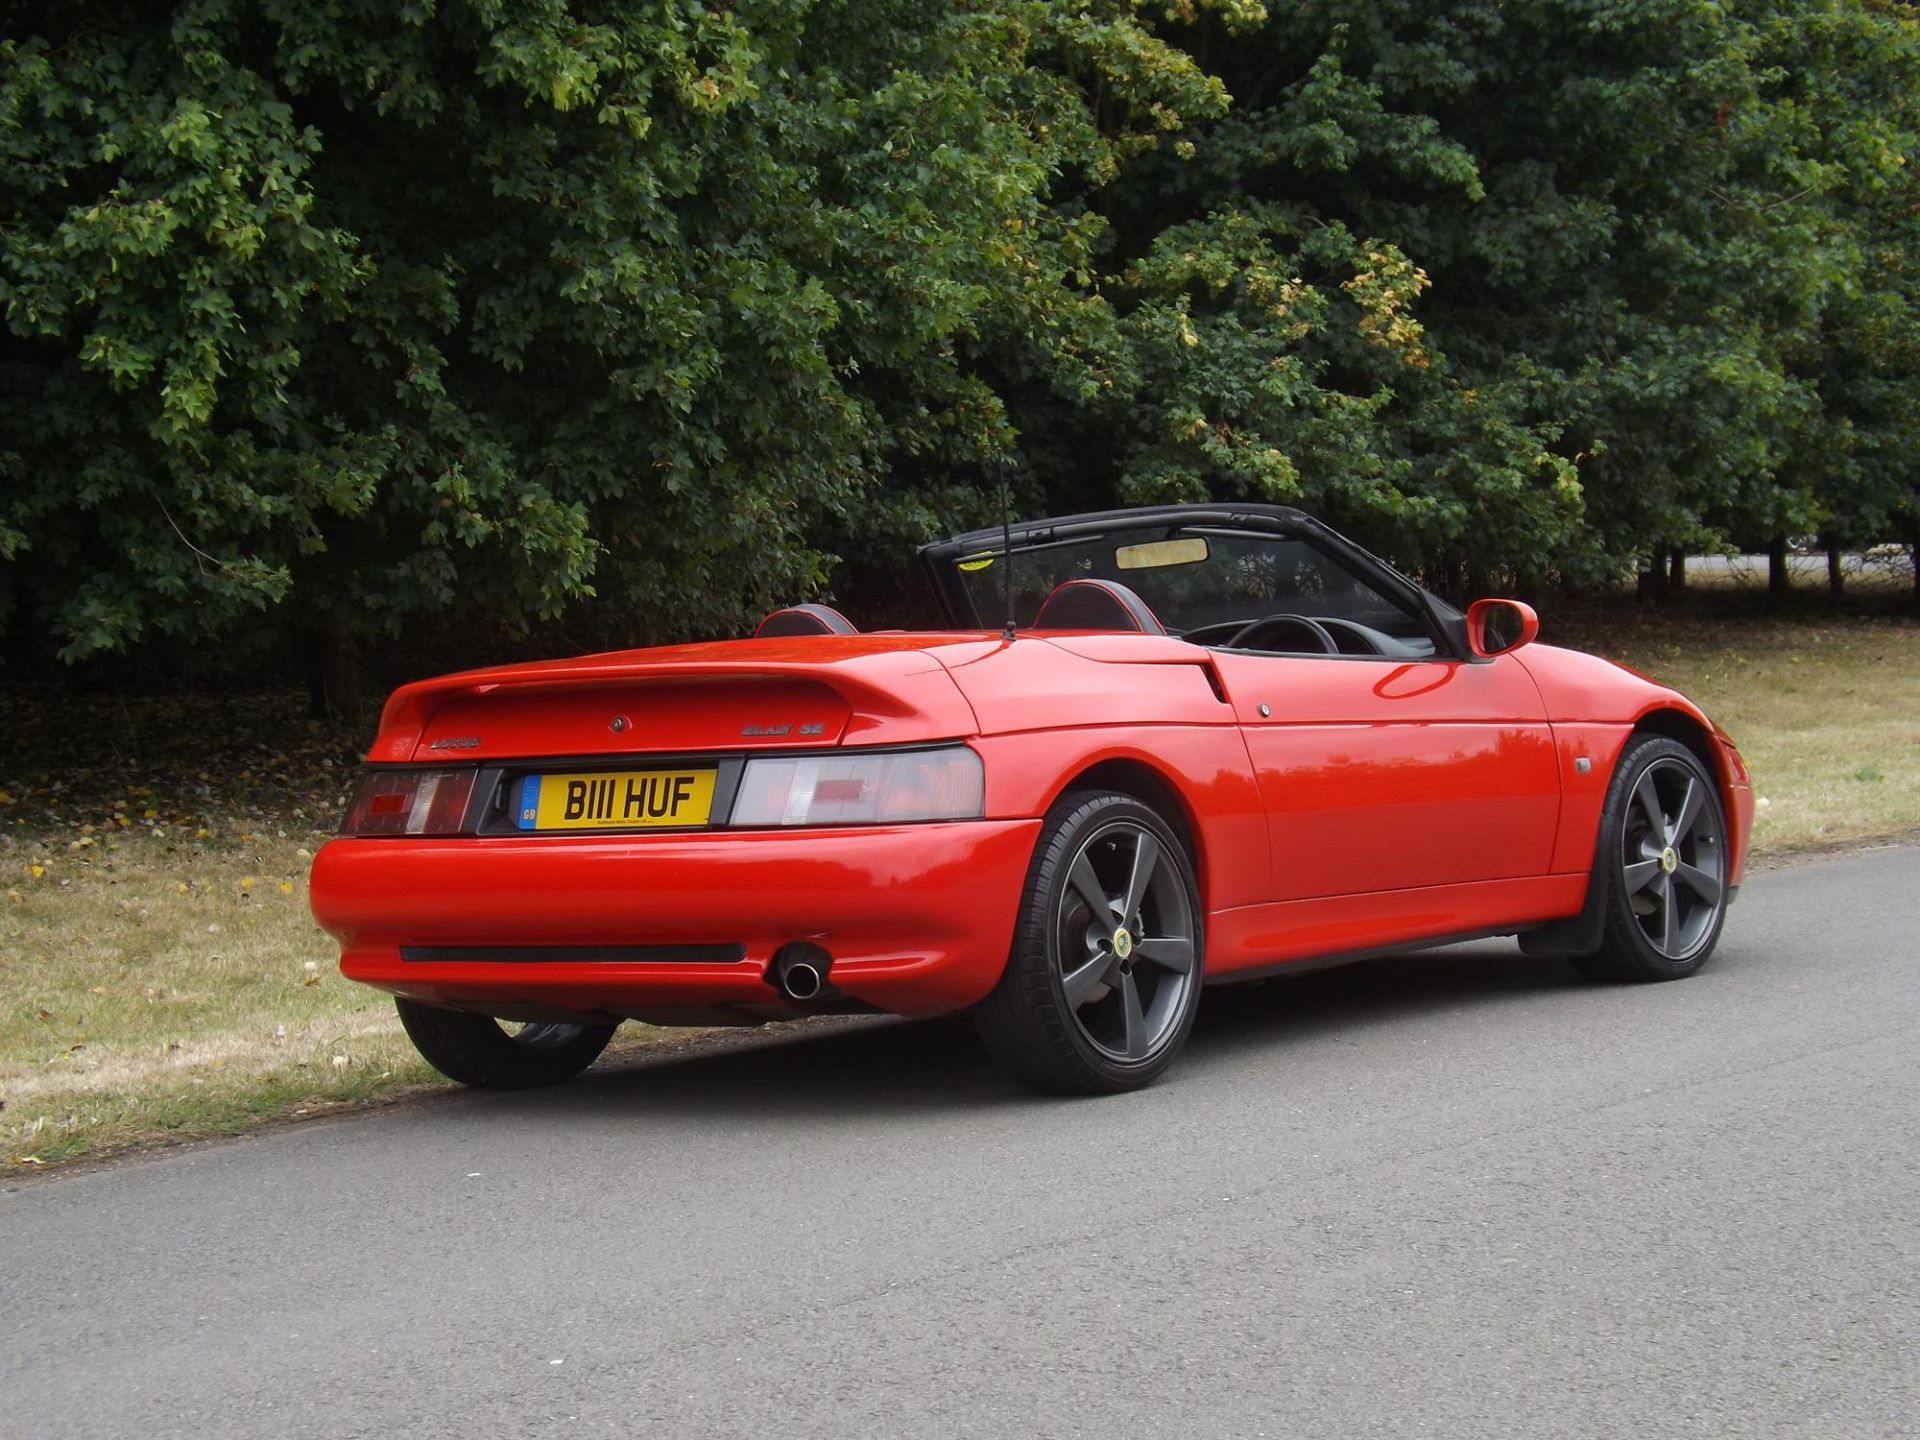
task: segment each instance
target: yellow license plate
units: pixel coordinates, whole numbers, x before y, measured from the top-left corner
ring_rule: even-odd
[[[521,830],[569,830],[699,826],[709,823],[716,773],[712,768],[699,770],[544,774],[528,776],[520,784],[515,820]]]

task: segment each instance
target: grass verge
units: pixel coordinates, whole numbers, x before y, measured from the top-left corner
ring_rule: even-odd
[[[8,889],[0,916],[0,1097],[0,1132],[15,1163],[54,1163],[96,1150],[232,1131],[268,1116],[333,1109],[433,1083],[394,1023],[390,1005],[338,977],[333,948],[307,915],[304,884],[309,845],[275,838],[238,847],[115,837],[76,852],[59,845],[15,845],[6,856]]]
[[[1641,669],[1691,696],[1736,740],[1752,772],[1757,800],[1755,855],[1780,855],[1913,833],[1920,828],[1920,622],[1904,616],[1805,614],[1789,621],[1708,608],[1659,612],[1626,610],[1570,619],[1562,637],[1550,631],[1546,638],[1611,656]]]
[[[0,698],[0,723],[16,747],[0,777],[0,1136],[0,1154],[14,1166],[32,1167],[143,1144],[228,1132],[277,1116],[337,1109],[435,1083],[394,1027],[390,1006],[338,978],[333,948],[307,914],[305,886],[311,855],[332,831],[355,761],[344,737],[302,720],[295,696],[46,699],[14,693]]]
[[[446,1087],[414,1054],[386,997],[340,979],[333,946],[308,917],[305,888],[311,855],[332,831],[354,769],[348,738],[302,720],[296,695],[127,700],[0,697],[0,725],[16,744],[0,780],[0,1163],[17,1172],[146,1145],[232,1133],[273,1119],[338,1111]],[[1689,692],[1740,741],[1764,803],[1756,822],[1756,854],[1769,856],[1920,831],[1920,625],[1909,618],[1802,616],[1789,622],[1695,605],[1659,613],[1626,607],[1548,617],[1547,639],[1616,656]],[[622,1050],[650,1044],[661,1032],[628,1025],[615,1042]]]

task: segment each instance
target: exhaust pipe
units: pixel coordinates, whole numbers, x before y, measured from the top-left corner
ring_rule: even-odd
[[[783,996],[792,1002],[803,1004],[819,998],[825,990],[832,957],[820,947],[802,942],[796,942],[781,948],[774,957],[769,977]]]

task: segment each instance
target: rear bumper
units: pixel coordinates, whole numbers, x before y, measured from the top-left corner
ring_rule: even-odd
[[[1019,898],[1040,825],[1038,819],[960,822],[856,829],[657,836],[334,840],[315,859],[310,892],[315,918],[341,945],[344,976],[414,999],[510,1014],[562,1012],[661,1018],[738,1006],[745,1015],[790,1013],[765,975],[774,952],[789,942],[806,940],[832,955],[831,984],[845,998],[898,1014],[927,1015],[959,1010],[982,999],[999,979],[1010,948]],[[740,945],[746,958],[730,962],[574,958],[531,960],[404,959],[401,948],[626,946]]]

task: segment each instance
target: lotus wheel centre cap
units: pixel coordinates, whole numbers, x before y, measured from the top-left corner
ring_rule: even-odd
[[[1134,941],[1129,931],[1123,926],[1115,930],[1112,943],[1115,955],[1122,960],[1126,960],[1131,956],[1134,946]]]
[[[1671,874],[1676,870],[1679,862],[1676,851],[1671,847],[1666,847],[1658,859],[1664,872]]]

